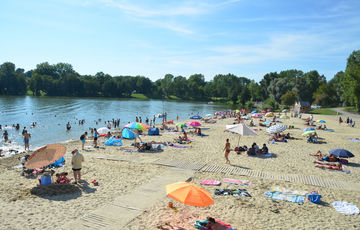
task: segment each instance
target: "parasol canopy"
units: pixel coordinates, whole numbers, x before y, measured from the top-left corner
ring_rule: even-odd
[[[279,117],[282,119],[290,119],[290,117],[286,115],[283,115]]]
[[[307,136],[311,134],[313,134],[317,131],[313,130],[309,130],[311,131],[307,131],[302,134],[302,136]]]
[[[150,127],[142,123],[137,122],[133,122],[124,126],[125,127],[131,129],[141,130],[150,129]]]
[[[265,117],[274,117],[274,114],[271,112],[269,112],[265,114]]]
[[[274,125],[268,128],[267,129],[267,133],[270,134],[279,133],[285,130],[286,130],[287,126],[286,128],[286,125],[284,125],[276,124],[278,125]]]
[[[100,134],[108,134],[106,133],[110,132],[110,128],[109,130],[107,127],[104,127],[97,129],[97,132]]]
[[[334,156],[342,158],[347,158],[354,157],[354,156],[350,151],[343,149],[334,149],[328,152]]]
[[[192,121],[187,124],[194,127],[198,127],[201,126],[201,123],[197,121]]]
[[[255,136],[258,134],[255,131],[244,124],[240,123],[241,124],[231,125],[226,125],[226,131],[233,133],[240,134],[238,141],[238,146],[239,144],[241,135],[242,136]]]
[[[171,184],[166,186],[166,191],[168,196],[186,205],[188,205],[200,207],[206,207],[210,205],[214,204],[214,202],[212,198],[210,193],[207,190],[200,187],[192,183],[186,182],[177,182],[179,183]]]
[[[318,123],[326,123],[326,121],[322,120],[317,120]]]
[[[183,128],[183,127],[187,127],[186,124],[182,123],[177,123],[176,126]]]
[[[25,167],[31,169],[40,168],[48,165],[56,161],[61,158],[65,154],[66,150],[65,146],[61,144],[50,144],[40,148],[34,152],[32,154],[27,160],[25,163]]]

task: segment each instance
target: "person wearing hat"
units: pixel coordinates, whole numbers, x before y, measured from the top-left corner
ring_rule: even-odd
[[[72,155],[73,155],[71,163],[72,163],[72,169],[74,174],[75,184],[79,182],[80,182],[81,178],[81,171],[80,173],[82,166],[82,162],[84,162],[84,156],[76,149],[72,151]]]

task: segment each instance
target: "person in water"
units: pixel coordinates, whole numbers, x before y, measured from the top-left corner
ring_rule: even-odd
[[[24,134],[24,138],[25,150],[30,150],[29,145],[30,147],[29,143],[29,140],[31,136],[32,135],[25,130]]]

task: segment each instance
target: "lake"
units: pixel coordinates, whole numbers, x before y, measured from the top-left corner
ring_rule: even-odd
[[[104,122],[110,120],[119,118],[121,121],[121,126],[134,121],[136,116],[141,116],[144,124],[146,116],[150,118],[159,113],[167,112],[168,116],[168,120],[175,120],[178,114],[180,120],[188,119],[191,114],[198,114],[203,116],[210,113],[213,114],[215,111],[227,109],[226,105],[209,104],[205,103],[175,102],[156,100],[142,100],[91,98],[77,98],[20,96],[18,97],[0,97],[0,123],[3,129],[0,132],[2,137],[6,124],[11,144],[7,143],[1,137],[0,146],[3,150],[11,148],[21,150],[23,149],[23,141],[21,133],[24,125],[31,134],[30,145],[31,151],[40,146],[51,143],[62,142],[70,140],[78,140],[81,134],[90,128],[98,128],[106,126]],[[20,130],[16,130],[10,126],[17,123],[20,124]],[[66,131],[66,123],[69,121],[72,127],[70,131]],[[33,121],[38,124],[33,128],[29,128]],[[80,126],[78,121],[84,119],[86,122]],[[96,125],[98,118],[102,120]],[[157,118],[157,124],[161,121]]]

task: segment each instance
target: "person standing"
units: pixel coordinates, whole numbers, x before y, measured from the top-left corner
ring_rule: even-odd
[[[7,142],[8,140],[8,133],[6,129],[3,134],[4,142]]]
[[[68,132],[71,128],[70,122],[69,121],[66,125],[66,129]]]
[[[24,134],[24,138],[25,150],[30,150],[29,147],[29,140],[31,136],[32,135],[25,130]]]
[[[82,145],[82,150],[84,150],[84,146],[86,141],[87,132],[86,132],[80,136],[80,138]]]
[[[343,121],[341,117],[339,117],[339,125],[341,125]]]
[[[229,139],[226,139],[226,145],[225,143],[224,153],[227,165],[228,164],[230,164],[229,158],[228,158],[230,151],[230,144]]]
[[[98,146],[97,142],[99,134],[96,128],[94,128],[94,140],[93,144],[94,142],[94,147],[97,148],[98,148]]]
[[[72,169],[74,174],[75,184],[80,183],[81,179],[81,172],[80,172],[82,168],[82,162],[84,162],[84,156],[76,149],[72,151],[72,155],[73,155],[71,163],[72,165]]]

